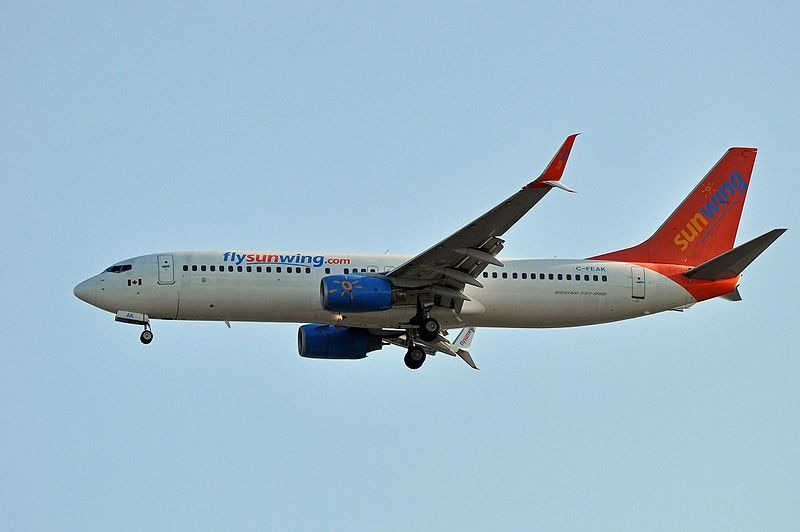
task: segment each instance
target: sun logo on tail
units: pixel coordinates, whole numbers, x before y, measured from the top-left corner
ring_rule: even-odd
[[[713,182],[709,182],[705,184],[703,188],[704,198],[707,198],[711,196],[716,190],[715,186],[714,188],[715,183]]]
[[[354,298],[354,289],[364,289],[360,284],[360,279],[353,281],[348,280],[345,275],[345,279],[341,281],[335,280],[332,283],[340,285],[340,288],[335,288],[328,291],[329,294],[340,292],[340,297],[345,298],[349,293],[349,299],[352,301]]]

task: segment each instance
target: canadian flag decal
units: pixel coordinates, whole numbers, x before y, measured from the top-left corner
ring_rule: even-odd
[[[142,284],[142,280],[141,278],[139,279],[130,279],[126,282],[128,282],[128,286],[141,286]]]

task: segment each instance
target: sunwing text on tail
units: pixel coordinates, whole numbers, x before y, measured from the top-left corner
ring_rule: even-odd
[[[485,214],[416,256],[379,254],[280,252],[261,250],[166,252],[122,260],[76,286],[73,293],[83,301],[114,314],[117,321],[142,326],[141,342],[148,344],[154,339],[150,325],[152,319],[309,323],[298,330],[298,351],[303,358],[360,359],[389,344],[405,348],[405,365],[418,370],[428,356],[440,353],[458,357],[477,370],[470,349],[477,327],[567,327],[617,321],[669,310],[683,310],[703,300],[719,297],[735,301],[741,300],[738,289],[742,271],[786,230],[775,229],[740,245],[734,245],[756,157],[756,148],[731,147],[650,238],[636,246],[583,259],[500,259],[505,233],[553,188],[573,192],[561,180],[576,137],[570,134],[540,176]],[[450,329],[462,329],[451,342]]]

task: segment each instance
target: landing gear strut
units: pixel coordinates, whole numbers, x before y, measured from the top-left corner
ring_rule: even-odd
[[[427,342],[432,342],[438,338],[440,331],[440,323],[429,315],[429,309],[432,305],[428,307],[424,306],[419,298],[417,300],[417,314],[410,322],[419,324],[418,334],[420,339]]]
[[[426,354],[424,350],[420,347],[416,346],[411,346],[408,350],[404,358],[404,362],[409,369],[415,370],[420,368],[423,364],[426,358]]]

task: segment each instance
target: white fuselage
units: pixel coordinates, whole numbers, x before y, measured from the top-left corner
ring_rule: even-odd
[[[411,258],[406,256],[354,254],[279,255],[280,261],[269,262],[266,255],[252,257],[262,261],[248,263],[245,255],[220,252],[171,252],[139,257],[118,263],[127,267],[101,273],[80,285],[92,304],[109,312],[126,311],[143,313],[154,319],[318,323],[371,328],[396,327],[412,318],[416,311],[414,306],[393,307],[387,311],[343,314],[323,310],[320,299],[320,280],[327,275],[347,273],[386,273]],[[445,329],[470,325],[480,327],[566,327],[610,322],[693,305],[696,301],[684,288],[657,272],[627,263],[584,260],[503,259],[504,268],[490,266],[478,278],[483,288],[466,286],[465,294],[469,297],[458,316],[450,309],[435,308],[432,314]]]

